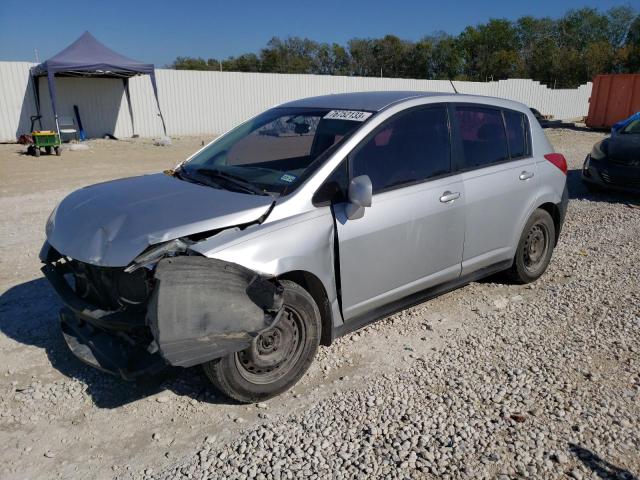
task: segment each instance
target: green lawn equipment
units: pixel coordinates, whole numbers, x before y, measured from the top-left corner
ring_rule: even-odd
[[[41,148],[44,148],[46,153],[50,154],[54,151],[57,156],[60,156],[62,152],[61,147],[61,143],[59,135],[54,131],[47,131],[43,130],[35,131],[33,130],[35,121],[40,120],[39,116],[31,117],[31,135],[32,142],[27,149],[27,153],[39,157],[41,153]]]

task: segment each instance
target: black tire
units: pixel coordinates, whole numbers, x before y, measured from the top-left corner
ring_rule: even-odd
[[[294,282],[283,280],[284,294],[284,309],[283,316],[275,326],[255,339],[252,346],[241,352],[234,353],[203,364],[204,372],[216,388],[229,397],[242,403],[255,403],[277,396],[292,387],[304,374],[311,364],[318,348],[321,332],[320,312],[312,296],[303,288]]]
[[[62,152],[61,147],[57,146],[55,148],[54,146],[55,155],[60,157]]]
[[[41,153],[40,149],[39,147],[35,147],[34,154],[36,157],[40,157]]]
[[[46,146],[45,148],[45,152],[50,155],[52,152],[52,147],[50,146]]]
[[[548,212],[538,208],[531,216],[525,226],[518,244],[513,264],[511,268],[508,272],[509,276],[514,282],[524,284],[532,282],[538,279],[545,271],[550,261],[555,245],[555,226],[552,218]]]

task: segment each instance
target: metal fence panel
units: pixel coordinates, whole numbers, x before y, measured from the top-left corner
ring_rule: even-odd
[[[156,69],[160,101],[169,135],[212,135],[223,132],[270,106],[303,97],[333,93],[379,90],[407,90],[452,92],[451,82],[444,80],[425,80],[358,77],[201,71],[183,71]],[[128,138],[133,132],[122,81],[118,79],[57,78],[59,115],[74,117],[73,106],[78,105],[84,127],[89,137],[101,137],[106,133]],[[572,89],[551,90],[538,82],[526,79],[510,79],[493,82],[454,82],[458,92],[506,98],[522,102],[558,119],[566,119],[587,116],[591,83]],[[14,141],[17,135],[29,132],[30,116],[35,114],[35,101],[28,69],[35,64],[25,62],[0,62],[0,141]],[[136,133],[144,137],[161,136],[162,129],[148,76],[141,76],[130,79],[132,107]],[[42,77],[40,85],[43,125],[45,129],[54,127],[46,80]]]

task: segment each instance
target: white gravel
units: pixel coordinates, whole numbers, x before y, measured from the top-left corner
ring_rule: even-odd
[[[76,363],[68,357],[61,340],[43,326],[54,321],[56,300],[43,284],[11,291],[0,299],[3,327],[0,336],[0,358],[8,366],[0,385],[0,475],[4,478],[209,478],[516,478],[632,479],[640,473],[640,211],[637,198],[588,194],[579,183],[579,169],[585,154],[603,134],[556,128],[546,132],[557,149],[568,156],[571,199],[567,220],[549,270],[538,282],[528,286],[509,285],[496,278],[474,284],[395,315],[322,349],[310,371],[292,393],[252,406],[228,404],[213,392],[198,369],[187,370],[156,388],[136,388]],[[14,357],[34,360],[16,365]],[[20,228],[42,228],[34,223]]]

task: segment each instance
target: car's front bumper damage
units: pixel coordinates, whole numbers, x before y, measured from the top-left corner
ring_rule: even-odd
[[[40,256],[44,264],[42,271],[65,304],[60,313],[61,330],[71,351],[85,363],[128,380],[155,373],[169,365],[187,367],[203,363],[247,348],[260,333],[272,327],[279,319],[282,308],[282,288],[277,280],[232,263],[200,256],[178,256],[161,259],[149,274],[152,278],[151,293],[145,303],[132,310],[126,303],[115,309],[100,308],[82,298],[69,281],[76,283],[72,261],[59,254],[46,243]]]
[[[584,162],[581,174],[582,182],[601,188],[622,193],[626,193],[637,194],[640,190],[640,165],[636,164],[631,164],[627,165],[616,163],[606,159],[600,160],[595,159],[588,154]]]

